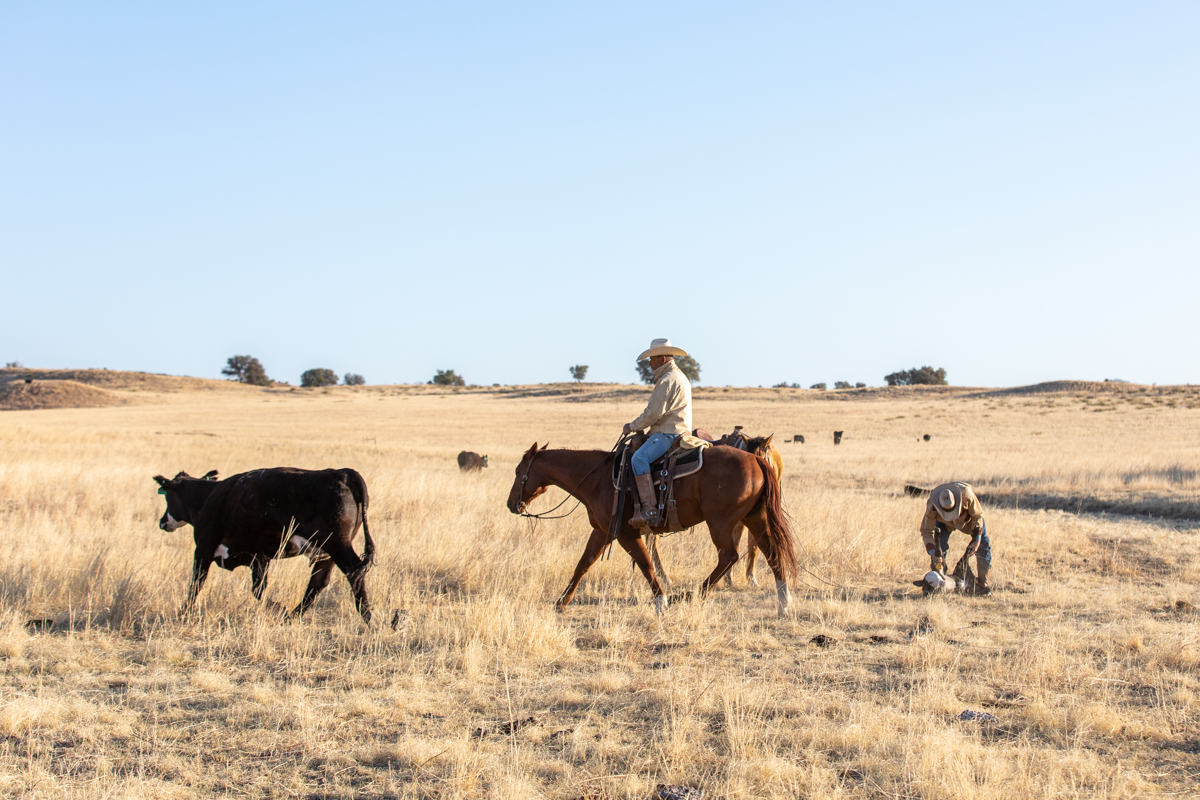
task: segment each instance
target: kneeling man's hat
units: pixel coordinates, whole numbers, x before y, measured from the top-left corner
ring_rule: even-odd
[[[961,493],[957,493],[949,488],[944,488],[938,495],[936,505],[937,512],[944,521],[952,521],[958,518],[961,513],[962,498]]]
[[[656,356],[688,356],[687,352],[680,348],[673,346],[669,339],[663,338],[657,338],[652,340],[651,347],[638,356],[637,361],[641,361]]]

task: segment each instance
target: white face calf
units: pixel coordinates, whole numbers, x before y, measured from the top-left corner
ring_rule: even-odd
[[[159,521],[159,528],[169,532],[174,531],[188,523],[179,521],[173,518],[170,512],[168,510]]]

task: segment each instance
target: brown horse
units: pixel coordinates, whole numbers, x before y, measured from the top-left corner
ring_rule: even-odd
[[[717,441],[716,444],[727,444],[743,449],[747,452],[764,458],[771,466],[777,479],[782,482],[783,462],[781,453],[772,444],[773,434],[765,437],[747,437],[741,434],[741,439],[744,446],[739,446],[732,433]],[[756,561],[758,549],[753,538],[748,545],[746,555],[746,568],[745,573],[747,581],[755,586],[759,585],[755,576]],[[726,586],[733,587],[732,570],[725,575]],[[743,529],[739,529],[737,536],[739,549]]]
[[[739,558],[738,547],[742,525],[749,529],[758,547],[764,552],[775,576],[780,615],[786,614],[791,598],[786,580],[795,576],[797,567],[792,533],[780,504],[779,482],[766,460],[731,447],[709,448],[704,455],[704,468],[698,473],[679,480],[674,489],[680,523],[688,528],[706,521],[711,538],[718,551],[718,565],[699,587],[702,599]],[[553,485],[559,487],[583,502],[593,531],[570,581],[557,602],[560,611],[571,602],[581,580],[607,546],[615,499],[611,479],[614,454],[597,450],[539,450],[536,443],[521,457],[507,504],[511,513],[523,513],[528,504]],[[614,539],[629,553],[649,583],[659,611],[665,610],[667,599],[640,533],[622,519]]]

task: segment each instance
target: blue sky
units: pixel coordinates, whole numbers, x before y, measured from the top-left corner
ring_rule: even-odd
[[[1200,314],[1200,5],[1193,3],[881,3],[211,4],[0,4],[0,360],[42,367],[104,367],[217,377],[228,355],[255,354],[274,378],[293,381],[310,366],[362,373],[372,383],[424,381],[442,367],[484,384],[569,380],[568,366],[588,363],[590,380],[633,381],[633,358],[655,336],[668,336],[699,358],[707,385],[850,380],[879,385],[887,372],[927,364],[946,368],[953,385],[1014,385],[1061,378],[1200,383]]]

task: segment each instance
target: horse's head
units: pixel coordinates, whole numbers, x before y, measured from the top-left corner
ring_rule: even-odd
[[[547,485],[544,481],[535,458],[538,452],[545,450],[548,445],[543,445],[539,451],[536,441],[531,448],[525,452],[516,470],[514,482],[506,505],[512,514],[523,513],[529,503],[546,491]]]

